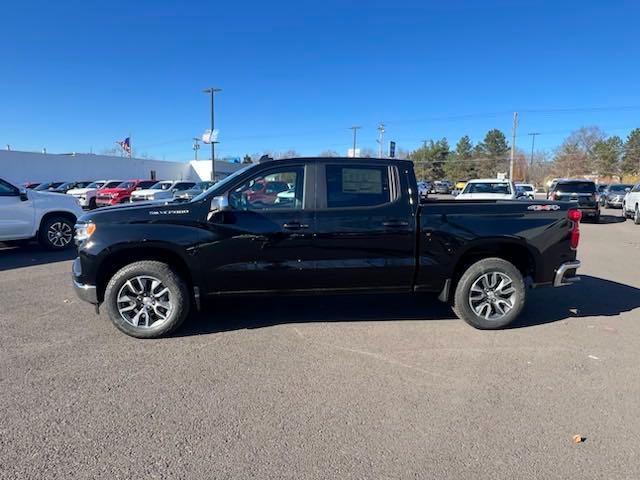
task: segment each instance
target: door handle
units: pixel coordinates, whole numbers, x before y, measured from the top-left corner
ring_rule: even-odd
[[[289,230],[297,230],[309,228],[309,225],[305,224],[302,224],[298,222],[288,222],[284,224],[283,223],[283,228]]]
[[[405,227],[409,225],[409,223],[405,221],[387,221],[382,223],[383,226],[389,228],[400,228]]]

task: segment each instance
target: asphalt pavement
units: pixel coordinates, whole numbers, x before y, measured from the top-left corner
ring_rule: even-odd
[[[621,220],[619,210],[605,210],[602,224],[583,224],[580,251],[582,282],[568,288],[531,290],[524,314],[513,328],[500,331],[475,331],[431,296],[380,295],[216,299],[171,338],[144,341],[130,338],[113,328],[104,314],[96,316],[92,307],[74,298],[69,275],[73,253],[48,254],[35,246],[0,249],[0,479],[141,478],[238,479],[257,478],[372,478],[521,478],[640,479],[640,227]],[[573,444],[575,434],[585,439]]]

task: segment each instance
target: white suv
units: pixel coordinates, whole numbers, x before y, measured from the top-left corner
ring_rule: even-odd
[[[96,208],[96,199],[97,191],[103,188],[116,188],[121,182],[121,180],[96,180],[84,188],[71,189],[66,193],[76,198],[82,208],[92,209]]]
[[[640,183],[632,188],[629,192],[627,192],[624,198],[622,206],[622,216],[625,218],[633,218],[635,224],[640,226]]]
[[[83,213],[76,199],[70,196],[29,190],[23,190],[0,178],[0,241],[9,241],[28,240],[36,237],[41,245],[52,250],[59,250],[73,246],[73,236],[75,222]]]
[[[195,184],[195,182],[181,181],[174,181],[169,180],[165,181],[159,181],[148,189],[138,190],[131,193],[130,202],[147,201],[153,201],[163,199],[172,199],[175,192],[191,189]]]

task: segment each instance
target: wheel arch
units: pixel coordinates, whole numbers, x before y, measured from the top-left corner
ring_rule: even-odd
[[[460,252],[454,264],[450,277],[451,279],[447,294],[447,300],[451,299],[458,282],[465,271],[474,263],[482,259],[494,257],[508,261],[514,265],[522,274],[524,278],[530,277],[535,278],[536,273],[539,268],[541,255],[530,245],[519,239],[501,238],[494,238],[490,239],[484,239],[468,244],[464,250]]]
[[[37,230],[35,235],[38,235],[42,228],[42,226],[48,219],[56,217],[62,217],[70,220],[74,225],[77,220],[77,216],[71,212],[62,210],[58,211],[50,211],[43,214],[39,221]]]
[[[96,285],[98,301],[101,302],[104,300],[104,295],[108,282],[117,271],[129,264],[140,261],[149,260],[159,261],[167,264],[175,270],[178,275],[186,281],[190,291],[193,291],[194,281],[189,265],[185,258],[173,249],[167,246],[159,244],[147,245],[125,247],[112,251],[105,257],[99,265],[96,271]]]

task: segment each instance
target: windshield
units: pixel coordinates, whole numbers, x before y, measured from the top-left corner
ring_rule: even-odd
[[[39,191],[53,189],[59,187],[64,182],[49,182],[41,184],[34,189]]]
[[[518,190],[525,191],[533,191],[533,187],[530,185],[520,185],[516,186],[517,191]]]
[[[102,184],[104,185],[100,188],[106,189],[111,188],[115,188],[122,182],[118,181],[113,181]]]
[[[134,187],[135,183],[136,182],[126,181],[121,183],[115,188],[129,189]]]
[[[570,182],[568,183],[559,183],[557,186],[557,191],[563,192],[576,193],[595,193],[595,184],[592,182]]]
[[[480,194],[478,193],[487,194],[511,194],[511,189],[509,184],[504,182],[495,182],[497,183],[489,182],[484,182],[480,183],[468,183],[463,192],[463,193]]]
[[[150,187],[148,188],[155,190],[168,190],[171,186],[174,183],[170,182],[157,182],[157,183],[153,185]]]
[[[223,191],[225,187],[243,173],[255,165],[249,164],[230,175],[219,181],[209,188],[195,197],[194,197],[193,201],[198,201],[206,197],[211,192],[219,191]]]
[[[627,188],[631,188],[632,187],[631,185],[623,184],[616,184],[618,185],[613,185],[608,188],[609,191],[612,192],[624,192]]]
[[[71,182],[66,182],[55,188],[58,190],[65,190],[70,189],[73,185],[73,183]]]

